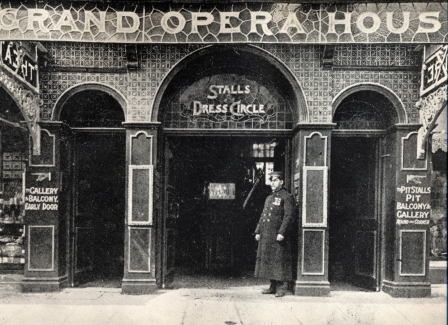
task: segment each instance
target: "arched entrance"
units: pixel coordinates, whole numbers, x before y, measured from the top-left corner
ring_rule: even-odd
[[[180,63],[165,80],[156,99],[152,120],[162,122],[164,142],[163,146],[164,200],[161,226],[162,240],[160,255],[160,272],[158,276],[162,287],[171,285],[175,270],[186,270],[190,276],[178,272],[176,285],[186,286],[197,285],[205,286],[218,284],[201,280],[219,277],[225,281],[244,277],[249,280],[254,270],[257,246],[253,236],[264,201],[270,190],[266,175],[273,170],[285,171],[287,187],[292,192],[291,169],[293,128],[298,122],[307,120],[307,111],[304,98],[297,81],[287,69],[261,49],[249,46],[212,46],[198,51]]]
[[[382,251],[384,236],[382,229],[385,219],[385,164],[390,168],[384,149],[387,141],[388,131],[406,115],[400,115],[399,110],[390,99],[392,96],[378,92],[378,88],[364,85],[350,90],[338,99],[334,111],[333,121],[337,124],[332,134],[330,181],[329,256],[329,278],[331,290],[356,290],[355,287],[379,291],[381,278],[381,266],[384,256]]]
[[[54,113],[54,118],[69,126],[73,135],[67,152],[72,152],[64,172],[68,173],[72,182],[73,200],[69,214],[71,231],[69,257],[70,263],[69,282],[70,286],[98,286],[119,287],[123,274],[125,219],[125,159],[126,137],[122,124],[125,120],[123,108],[110,90],[99,85],[92,87],[86,85],[74,89],[62,97]]]

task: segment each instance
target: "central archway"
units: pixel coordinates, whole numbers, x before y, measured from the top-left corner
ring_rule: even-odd
[[[307,108],[305,98],[296,78],[287,67],[261,48],[250,46],[217,45],[202,48],[179,62],[166,77],[158,90],[150,120],[154,123],[161,124],[163,143],[163,159],[160,163],[164,172],[164,184],[160,187],[167,192],[159,194],[165,199],[161,206],[169,207],[160,220],[162,237],[159,251],[160,271],[159,282],[164,286],[170,286],[174,278],[183,279],[182,275],[174,277],[175,269],[185,272],[185,268],[200,267],[186,272],[199,276],[200,272],[232,278],[237,274],[253,273],[256,251],[252,234],[260,217],[260,210],[270,188],[266,177],[260,177],[260,187],[252,194],[252,208],[244,210],[244,203],[259,171],[266,176],[273,170],[282,170],[290,180],[293,129],[299,123],[308,122]],[[231,193],[221,200],[210,194],[220,184]],[[177,206],[176,212],[169,210]]]
[[[180,89],[205,77],[223,73],[250,76],[260,80],[270,81],[275,83],[275,87],[286,102],[288,107],[291,111],[294,125],[300,123],[308,121],[308,112],[305,98],[302,90],[296,78],[286,66],[271,55],[265,51],[257,47],[249,46],[212,46],[201,49],[195,52],[177,64],[166,77],[160,87],[155,99],[151,119],[152,122],[162,122],[164,117],[162,111],[173,95]]]

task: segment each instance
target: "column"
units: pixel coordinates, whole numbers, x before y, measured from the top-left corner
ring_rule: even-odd
[[[40,141],[41,151],[40,155],[32,155],[32,138],[30,142],[30,150],[29,163],[26,171],[25,190],[25,198],[26,250],[24,276],[22,287],[23,292],[34,292],[57,291],[67,284],[67,258],[66,254],[68,241],[66,208],[61,205],[64,200],[63,176],[61,172],[61,149],[64,145],[61,140],[65,133],[61,122],[41,122],[40,127]]]
[[[124,123],[126,130],[126,187],[125,250],[124,277],[122,281],[122,294],[146,294],[154,292],[157,288],[156,277],[156,253],[155,249],[157,241],[155,228],[157,221],[155,217],[158,213],[160,202],[158,198],[161,190],[154,184],[161,184],[160,175],[154,167],[157,163],[157,138],[159,123]]]
[[[330,146],[329,141],[334,124],[298,124],[295,129],[294,148],[294,186],[299,198],[299,240],[297,268],[297,279],[295,285],[295,294],[301,296],[324,296],[330,293],[330,285],[328,279],[328,213],[329,171],[328,167],[329,163]]]
[[[385,219],[385,272],[382,284],[382,290],[394,297],[425,297],[431,295],[431,290],[429,276],[429,246],[430,235],[429,231],[431,194],[428,155],[422,159],[417,159],[418,147],[418,130],[421,125],[396,125],[396,132],[390,136],[390,168],[385,168],[393,171],[386,175],[386,191],[387,209]]]

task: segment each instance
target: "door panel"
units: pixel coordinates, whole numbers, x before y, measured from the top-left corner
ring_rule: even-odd
[[[70,284],[76,286],[94,279],[102,280],[109,279],[115,281],[123,276],[124,246],[125,174],[125,138],[124,133],[110,133],[105,134],[87,133],[77,134],[74,157],[75,164],[74,171],[74,190],[71,229],[71,249],[72,255]]]
[[[331,185],[330,238],[330,276],[335,280],[342,280],[370,290],[378,290],[378,231],[380,187],[379,177],[378,150],[378,139],[372,138],[336,138],[333,142]]]
[[[163,223],[162,230],[163,238],[162,267],[162,288],[168,288],[172,286],[174,280],[175,270],[175,255],[176,233],[176,228],[179,211],[179,207],[178,196],[176,192],[176,188],[173,184],[172,180],[174,177],[172,176],[170,168],[171,166],[170,161],[173,156],[167,140],[164,141],[164,164],[163,168],[164,172],[163,191],[164,198],[163,203]]]

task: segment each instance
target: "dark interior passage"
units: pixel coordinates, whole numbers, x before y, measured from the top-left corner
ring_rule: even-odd
[[[329,250],[329,276],[330,282],[346,282],[363,286],[372,278],[376,276],[376,215],[376,155],[377,139],[371,138],[352,138],[345,137],[332,139],[332,149],[330,181],[330,207],[329,230],[330,235]]]
[[[266,166],[282,170],[284,166],[284,142],[273,139],[257,138],[207,137],[176,137],[169,140],[170,149],[173,154],[170,165],[169,182],[174,192],[174,196],[179,205],[179,213],[176,226],[175,265],[177,269],[190,269],[194,274],[205,273],[220,274],[224,276],[246,273],[253,273],[255,261],[257,245],[253,234],[261,212],[264,201],[271,190],[265,183],[265,177],[261,178],[243,210],[243,204],[260,173],[256,171],[261,165],[266,171]],[[227,199],[217,199],[212,197],[220,191],[213,184],[234,187],[230,192],[232,197]],[[264,149],[262,153],[257,149],[260,143],[272,143],[272,151]],[[222,187],[223,193],[227,191]]]
[[[125,195],[125,133],[108,133],[104,134],[86,133],[77,135],[76,167],[77,197],[75,224],[76,267],[78,271],[89,268],[86,274],[89,280],[117,278],[121,279],[123,275],[124,241]]]

